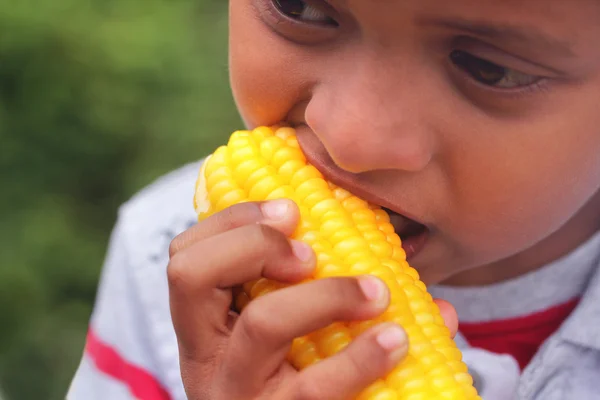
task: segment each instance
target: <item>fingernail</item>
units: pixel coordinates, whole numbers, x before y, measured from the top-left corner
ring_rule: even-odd
[[[375,301],[380,300],[384,297],[386,288],[383,282],[377,278],[373,276],[364,276],[359,279],[359,285],[363,293],[367,300],[371,301]]]
[[[395,355],[401,352],[398,350],[403,350],[407,345],[407,338],[406,334],[403,329],[396,325],[393,325],[386,328],[381,332],[377,335],[376,340],[379,345],[386,351]]]
[[[290,240],[291,247],[294,254],[297,258],[303,262],[307,262],[311,259],[313,255],[313,251],[311,247],[307,244],[303,242],[295,240]]]
[[[268,201],[262,204],[261,208],[263,213],[268,219],[275,220],[280,220],[286,217],[289,211],[290,206],[289,201],[281,199],[282,200],[276,200]]]

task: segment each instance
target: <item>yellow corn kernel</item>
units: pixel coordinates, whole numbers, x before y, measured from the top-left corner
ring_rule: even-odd
[[[353,276],[361,274],[371,274],[379,277],[388,285],[391,295],[390,304],[386,312],[374,320],[344,323],[339,322],[295,340],[288,355],[290,361],[297,369],[303,369],[342,350],[357,336],[378,322],[390,321],[400,323],[406,331],[409,339],[408,357],[397,365],[393,371],[364,390],[359,396],[358,400],[430,400],[441,399],[464,400],[480,400],[461,354],[444,325],[438,308],[427,291],[416,270],[407,264],[399,236],[395,233],[387,213],[377,205],[370,204],[326,180],[319,171],[307,162],[298,145],[294,129],[261,127],[251,131],[236,131],[230,138],[228,145],[220,147],[202,166],[196,185],[194,204],[199,221],[238,202],[285,198],[293,199],[299,206],[301,217],[298,227],[292,237],[310,244],[317,254],[317,268],[311,280],[334,276]],[[253,299],[285,286],[264,278],[244,284],[242,292],[237,294],[237,305],[242,308]]]

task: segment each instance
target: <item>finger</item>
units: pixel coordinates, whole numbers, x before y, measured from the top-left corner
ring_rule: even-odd
[[[300,281],[310,275],[314,267],[315,257],[311,248],[307,244],[289,240],[281,233],[261,223],[243,226],[202,240],[179,252],[171,259],[167,269],[172,319],[182,348],[192,356],[202,355],[204,351],[211,351],[211,345],[216,337],[228,334],[228,320],[231,301],[231,287],[263,277],[279,281],[288,282]]]
[[[223,356],[224,363],[227,367],[227,376],[237,382],[236,389],[242,392],[254,393],[257,384],[264,384],[277,370],[286,357],[293,339],[310,333],[327,326],[336,321],[364,320],[376,317],[386,309],[389,303],[389,291],[381,280],[373,276],[363,276],[358,278],[343,278],[323,279],[279,290],[253,300],[242,312],[231,335],[228,348]],[[254,366],[251,370],[247,369],[248,364]]]
[[[458,318],[457,313],[454,307],[448,302],[444,300],[438,299],[433,300],[438,306],[445,323],[445,325],[449,328],[451,332],[451,336],[454,338],[456,336],[458,329]]]
[[[315,253],[307,243],[289,239],[282,233],[269,226],[261,224],[252,224],[243,226],[205,239],[190,246],[184,251],[179,252],[170,260],[168,271],[171,284],[187,291],[200,293],[213,288],[230,288],[263,277],[283,282],[294,282],[310,276],[315,264]]]
[[[408,349],[408,340],[405,331],[397,325],[390,323],[375,326],[358,337],[345,349],[327,359],[304,370],[298,375],[289,397],[284,397],[296,400],[315,400],[320,399],[343,400],[354,398],[363,390],[378,379],[388,374],[406,356]]]
[[[292,234],[298,222],[300,214],[297,206],[293,201],[285,199],[262,202],[249,202],[237,204],[211,216],[175,237],[171,243],[169,250],[170,257],[172,257],[178,252],[203,239],[249,224],[264,223],[282,232],[288,237]]]

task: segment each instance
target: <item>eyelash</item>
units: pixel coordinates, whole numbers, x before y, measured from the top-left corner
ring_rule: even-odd
[[[301,23],[315,24],[324,25],[322,24],[337,26],[337,22],[322,11],[303,0],[270,0],[274,8],[285,17],[293,19]],[[288,11],[284,9],[288,7]]]
[[[488,90],[492,90],[500,93],[517,95],[535,91],[542,88],[547,81],[544,77],[527,74],[514,69],[502,66],[475,56],[467,52],[459,50],[453,50],[449,56],[450,61],[470,82]],[[338,23],[324,12],[303,0],[266,0],[269,4],[277,18],[292,20],[298,24],[338,26]],[[511,85],[506,79],[512,79],[529,81],[524,84],[517,84],[513,86],[495,86],[502,83]],[[501,74],[495,78],[487,79],[495,82],[486,82],[486,73]],[[478,71],[473,67],[481,69]]]
[[[543,77],[524,73],[517,70],[502,66],[460,50],[453,50],[449,57],[452,64],[464,74],[468,75],[472,81],[489,89],[504,92],[509,92],[538,89],[546,81]],[[495,76],[489,76],[489,74],[499,74]],[[519,83],[518,81],[527,81],[524,83]],[[510,79],[518,82],[510,82]],[[488,74],[486,82],[486,72]],[[503,82],[505,86],[500,86]]]

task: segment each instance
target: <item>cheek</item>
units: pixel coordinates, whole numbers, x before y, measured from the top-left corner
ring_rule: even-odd
[[[455,176],[451,204],[460,219],[453,219],[450,223],[459,234],[455,235],[464,256],[479,264],[507,257],[528,248],[553,233],[569,220],[597,192],[600,181],[600,136],[589,127],[592,125],[579,126],[554,120],[541,123],[527,123],[520,127],[498,131],[498,127],[490,126],[478,132],[493,132],[466,145],[460,154],[455,154],[452,163],[451,176]],[[583,119],[589,122],[596,118],[590,114]]]
[[[293,49],[291,44],[275,34],[258,17],[250,0],[237,0],[231,2],[230,9],[229,67],[230,73],[230,82],[234,98],[239,111],[248,128],[264,125],[271,125],[282,121],[293,107],[299,102],[306,91],[309,72],[308,65],[301,63],[301,54]]]

